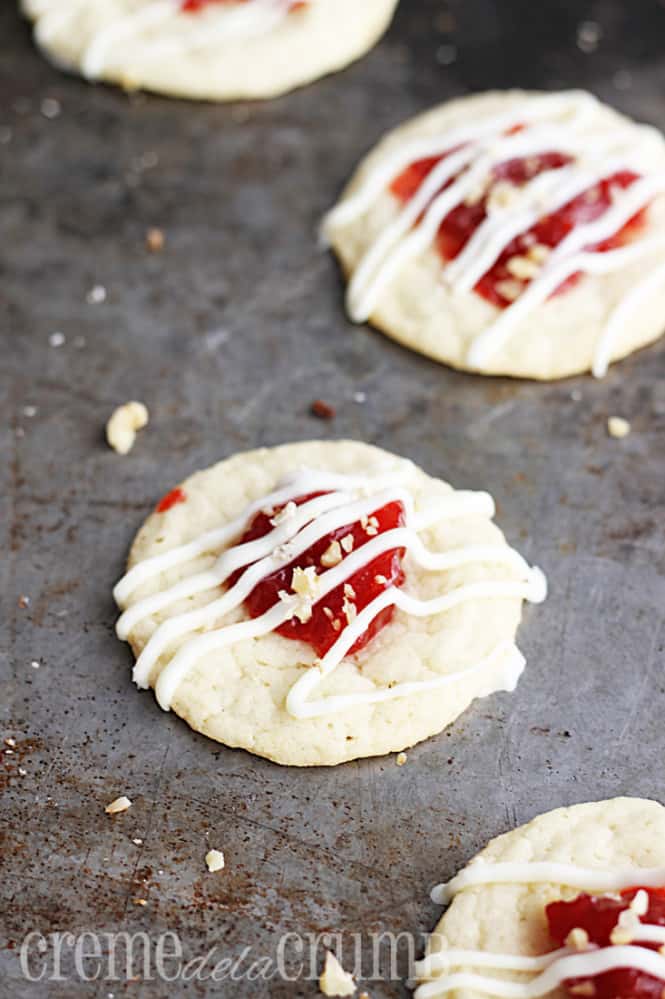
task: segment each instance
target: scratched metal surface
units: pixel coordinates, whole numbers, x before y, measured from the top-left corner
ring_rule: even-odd
[[[27,931],[178,931],[188,959],[218,945],[218,956],[274,956],[280,934],[336,930],[363,934],[364,961],[369,961],[371,931],[428,931],[438,914],[426,895],[432,883],[452,873],[490,837],[556,805],[624,793],[665,798],[663,644],[665,348],[657,345],[615,368],[602,384],[585,377],[550,386],[473,378],[437,366],[344,319],[339,277],[331,259],[314,251],[315,226],[361,153],[387,128],[442,98],[489,86],[587,86],[627,111],[665,127],[665,10],[658,4],[458,0],[448,8],[435,0],[405,0],[390,34],[369,57],[343,74],[270,104],[213,107],[127,96],[60,75],[40,60],[10,2],[0,11],[0,439],[2,735],[17,740],[2,762],[1,996],[16,999],[38,996],[315,995],[313,983],[80,983],[65,958],[64,982],[27,982],[19,970],[18,949]],[[508,538],[550,574],[551,596],[545,607],[529,609],[519,638],[530,664],[516,694],[479,702],[448,731],[411,751],[403,769],[389,757],[328,770],[288,771],[200,738],[129,684],[129,650],[114,639],[111,594],[132,536],[158,497],[183,476],[239,449],[297,439],[345,435],[370,441],[410,457],[461,487],[492,489]],[[118,458],[103,443],[102,425],[114,406],[130,397],[146,401],[153,417],[130,458]],[[586,18],[603,26],[597,51],[583,52],[576,42],[577,26]],[[622,442],[608,438],[604,424],[611,413],[629,417],[634,432]],[[168,247],[158,256],[145,253],[142,234],[152,224],[165,229]],[[227,871],[207,876],[202,859],[210,844],[226,851]],[[102,806],[122,792],[135,801],[131,811],[111,821]],[[318,422],[307,409],[319,396],[338,408],[334,422]],[[400,983],[365,983],[372,997],[406,995]],[[98,282],[109,291],[105,304],[89,305],[85,293]],[[59,118],[43,116],[44,97],[61,102]],[[48,344],[56,330],[67,338],[60,348]],[[593,29],[581,43],[593,49]]]

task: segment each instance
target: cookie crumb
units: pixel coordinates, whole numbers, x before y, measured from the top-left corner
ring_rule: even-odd
[[[631,431],[631,425],[628,420],[617,416],[611,416],[607,422],[607,426],[609,435],[614,438],[621,439],[629,435]]]
[[[146,248],[152,253],[158,253],[162,251],[165,245],[165,235],[162,229],[155,227],[151,227],[146,231],[145,242]]]
[[[525,281],[530,280],[538,275],[541,269],[538,263],[529,257],[516,255],[508,259],[506,266],[510,274],[515,278],[521,281]]]
[[[518,299],[523,289],[523,284],[516,280],[507,279],[497,282],[496,289],[501,296],[508,301],[514,301]]]
[[[24,609],[30,606],[31,601],[29,596],[23,594],[18,597],[18,604],[19,608]]]
[[[59,116],[61,112],[61,103],[55,98],[47,97],[42,100],[40,107],[40,110],[43,117],[49,120],[53,120]]]
[[[103,285],[97,284],[92,287],[88,292],[86,296],[86,302],[91,305],[103,304],[107,298],[107,293],[106,289]]]
[[[400,767],[406,764],[408,758],[406,752],[400,752],[396,757],[396,765]]]
[[[321,399],[319,399],[312,402],[310,409],[311,413],[319,419],[328,420],[334,419],[336,415],[336,409]]]
[[[354,546],[354,538],[353,534],[348,534],[341,539],[340,544],[345,553],[349,553],[353,550]]]
[[[133,844],[139,846],[143,844],[143,839],[137,837],[132,839]]]
[[[132,805],[131,800],[126,796],[120,796],[105,807],[105,813],[112,815],[121,813],[129,809]]]
[[[5,745],[13,750],[16,746],[16,741],[13,737],[8,737],[4,739],[4,741]]]
[[[352,975],[345,971],[338,960],[331,952],[327,950],[324,969],[319,979],[319,988],[323,994],[330,997],[351,996],[357,991]]]
[[[578,996],[591,997],[595,996],[596,990],[593,982],[589,981],[568,987],[571,994]]]
[[[343,557],[340,544],[337,540],[333,540],[322,555],[320,560],[323,567],[328,568],[336,566],[341,562]]]
[[[567,946],[577,951],[584,951],[589,948],[590,939],[587,931],[580,927],[574,927],[569,933],[566,938],[565,942]]]
[[[139,906],[145,906],[148,904],[146,899],[142,898],[133,898],[132,901],[133,904]]]
[[[288,501],[269,521],[274,528],[278,526],[290,519],[294,516],[297,510],[297,506],[294,501]]]
[[[225,860],[223,852],[212,848],[205,856],[205,862],[210,873],[215,873],[225,868]]]
[[[136,432],[146,426],[149,420],[149,414],[146,406],[142,402],[132,401],[116,408],[106,425],[106,438],[109,446],[121,455],[127,455],[134,445],[136,438]]]

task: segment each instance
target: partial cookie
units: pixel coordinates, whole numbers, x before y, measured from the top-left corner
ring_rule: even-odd
[[[411,462],[358,442],[306,442],[241,454],[194,475],[163,499],[140,531],[130,552],[129,571],[113,592],[123,612],[117,630],[138,656],[133,676],[139,686],[152,686],[163,709],[172,708],[197,730],[229,746],[240,747],[283,764],[308,765],[330,764],[401,750],[443,730],[477,697],[514,688],[525,664],[514,642],[524,600],[544,600],[546,585],[541,571],[529,567],[492,523],[494,505],[489,494],[461,492],[421,471]]]
[[[665,808],[657,802],[632,798],[616,799],[558,809],[492,841],[456,878],[432,891],[433,900],[449,906],[429,940],[426,957],[415,966],[419,982],[414,999],[454,995],[470,999],[499,995],[507,999],[536,999],[544,995],[634,999],[659,999],[665,988],[665,957],[657,950],[665,945]]]
[[[79,72],[88,79],[109,81],[130,89],[141,88],[172,96],[216,100],[274,97],[346,66],[372,48],[389,24],[398,0],[296,0],[95,0],[21,0],[22,10],[35,24],[35,40],[48,56],[61,67]]]
[[[324,232],[349,278],[347,308],[353,321],[369,321],[406,346],[455,367],[481,373],[552,379],[590,370],[600,378],[610,363],[657,339],[665,330],[665,141],[658,131],[635,123],[598,102],[591,94],[575,91],[549,95],[511,91],[457,99],[425,113],[389,134],[361,164],[339,202],[324,222]]]

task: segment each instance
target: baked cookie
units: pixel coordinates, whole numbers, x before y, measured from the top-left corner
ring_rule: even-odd
[[[398,0],[269,0],[94,0],[21,0],[22,10],[35,24],[35,39],[42,50],[60,67],[78,71],[90,80],[106,80],[130,89],[141,88],[172,96],[216,100],[274,97],[346,66],[369,50],[387,28]]]
[[[530,568],[491,521],[495,507],[489,494],[457,491],[421,471],[413,463],[364,444],[342,441],[293,444],[240,454],[196,474],[162,500],[138,534],[130,553],[129,570],[113,592],[123,612],[117,627],[118,636],[129,641],[137,658],[133,678],[140,687],[152,686],[162,708],[172,708],[195,729],[231,747],[241,747],[286,765],[326,765],[400,750],[441,731],[477,697],[514,688],[525,664],[514,642],[523,600],[544,600],[546,585],[541,571]]]
[[[415,965],[419,982],[414,999],[426,999],[453,994],[469,999],[492,996],[507,999],[535,999],[546,995],[595,997],[599,999],[660,999],[665,989],[665,958],[660,950],[665,944],[665,808],[657,802],[632,798],[616,799],[558,809],[492,841],[455,879],[433,890],[433,900],[450,906],[429,939],[426,957]]]
[[[511,91],[461,98],[424,113],[388,135],[361,164],[339,202],[324,222],[323,235],[335,250],[349,279],[346,307],[354,322],[370,321],[399,342],[454,367],[488,374],[553,379],[589,370],[604,376],[609,363],[658,338],[665,330],[665,139],[655,129],[635,123],[598,102],[590,93],[574,91],[549,95]]]

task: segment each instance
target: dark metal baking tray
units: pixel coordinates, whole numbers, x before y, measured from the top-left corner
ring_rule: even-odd
[[[28,29],[7,0],[0,11],[0,465],[2,736],[17,742],[3,760],[0,994],[11,999],[189,995],[311,996],[314,982],[80,982],[65,959],[65,981],[27,981],[20,971],[19,950],[27,932],[178,932],[188,959],[217,946],[219,956],[274,956],[281,934],[333,931],[362,935],[364,969],[371,969],[371,933],[431,930],[439,910],[428,901],[429,886],[450,875],[490,837],[554,806],[623,793],[665,798],[665,687],[663,670],[665,349],[659,344],[616,366],[602,383],[583,377],[549,385],[472,377],[438,366],[345,319],[338,268],[315,245],[316,226],[362,153],[389,127],[447,97],[489,87],[586,87],[635,116],[665,127],[665,8],[657,2],[496,0],[403,0],[392,29],[372,54],[348,70],[275,102],[218,106],[172,101],[87,84],[51,69],[32,48]],[[285,769],[205,740],[130,685],[130,652],[114,638],[111,595],[133,534],[158,497],[185,475],[239,449],[315,437],[358,437],[408,456],[460,487],[491,489],[506,536],[550,575],[551,595],[545,606],[528,609],[519,639],[529,665],[516,693],[478,702],[445,733],[413,749],[400,769],[393,757],[310,771]],[[147,402],[152,419],[129,458],[118,458],[103,442],[103,425],[115,405],[131,397]],[[202,860],[210,844],[226,851],[227,870],[208,876]],[[634,432],[621,442],[607,436],[606,419],[615,414],[629,418]],[[143,236],[150,225],[163,228],[167,245],[161,254],[146,253]],[[123,792],[135,801],[131,811],[111,821],[102,807]],[[373,998],[407,994],[399,982],[363,982]],[[334,421],[317,420],[308,409],[317,397],[337,408]],[[107,288],[107,302],[88,305],[86,294],[97,283]],[[48,343],[54,331],[66,337],[60,348]]]

